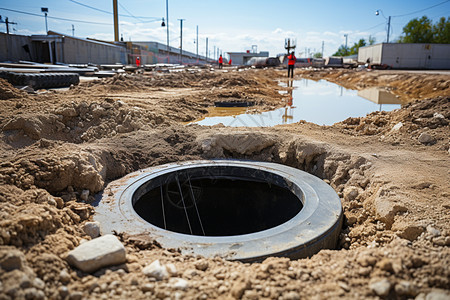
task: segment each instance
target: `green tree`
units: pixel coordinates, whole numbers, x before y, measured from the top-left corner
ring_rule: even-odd
[[[359,41],[349,48],[342,45],[337,49],[339,50],[332,55],[334,56],[345,56],[357,54],[360,47],[363,47],[367,45],[365,39],[360,39]],[[375,39],[373,37],[369,36],[369,45],[371,45],[375,43]]]
[[[450,44],[450,16],[449,18],[448,16],[446,21],[445,17],[441,17],[439,21],[433,27],[433,42],[435,43]]]
[[[424,16],[419,19],[415,18],[408,22],[403,29],[403,34],[398,41],[401,43],[433,43],[433,26],[431,20]]]
[[[322,58],[322,53],[320,52],[316,52],[315,54],[314,52],[313,58]]]
[[[349,51],[348,46],[347,48],[343,45],[342,45],[338,48],[337,52],[336,52],[331,56],[344,56],[348,55]]]
[[[366,41],[364,39],[360,39],[358,42],[353,45],[350,49],[349,55],[353,55],[358,53],[358,49],[361,47],[364,47],[366,45]]]

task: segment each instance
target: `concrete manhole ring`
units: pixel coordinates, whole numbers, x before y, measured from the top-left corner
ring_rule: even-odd
[[[340,200],[335,191],[319,178],[298,169],[274,163],[234,160],[196,160],[162,165],[137,171],[110,183],[105,189],[101,200],[96,208],[94,219],[100,222],[102,234],[114,232],[125,232],[129,234],[138,234],[147,233],[164,247],[180,249],[183,254],[193,254],[208,257],[219,256],[230,260],[259,261],[270,256],[283,256],[293,258],[302,258],[310,256],[323,249],[332,249],[336,247],[342,223],[342,208]]]

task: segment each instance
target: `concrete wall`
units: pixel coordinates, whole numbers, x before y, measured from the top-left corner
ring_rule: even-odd
[[[197,54],[187,51],[183,51],[181,61],[180,58],[180,49],[175,47],[169,46],[169,51],[167,51],[167,45],[156,42],[137,41],[132,43],[140,46],[145,50],[141,50],[141,62],[144,64],[169,63],[178,64],[206,64],[206,57],[199,55],[197,59]],[[208,58],[208,62],[212,62],[214,61]]]
[[[360,48],[358,54],[358,63],[366,63],[369,58],[371,64],[385,64],[395,69],[450,69],[450,44],[415,44],[393,43],[384,43]]]
[[[27,61],[36,59],[36,55],[33,49],[31,39],[29,36],[16,35],[10,34],[0,33],[0,61],[9,61],[16,62],[20,60],[27,60]],[[27,44],[30,50],[30,55],[25,51],[23,46]]]
[[[263,52],[263,51],[259,53],[236,52],[228,52],[229,55],[233,65],[244,65],[248,63],[251,58],[256,57],[269,57],[269,52]]]
[[[112,64],[119,63],[126,64],[126,47],[118,46],[106,43],[101,43],[99,42],[86,40],[65,36],[61,45],[63,48],[63,55],[62,59],[64,63],[81,64],[89,63],[102,64]]]

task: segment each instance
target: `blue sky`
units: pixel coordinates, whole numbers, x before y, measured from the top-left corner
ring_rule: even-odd
[[[334,1],[330,0],[314,1],[276,1],[262,0],[258,1],[230,0],[226,1],[208,0],[169,0],[170,46],[179,47],[180,23],[177,19],[185,19],[183,26],[183,49],[196,53],[196,26],[199,26],[199,53],[205,55],[205,38],[208,36],[211,56],[215,45],[224,52],[244,51],[257,44],[258,51],[269,51],[271,56],[284,52],[284,38],[295,38],[298,46],[295,53],[299,56],[304,56],[306,52],[321,52],[323,40],[325,56],[330,55],[336,51],[340,45],[345,44],[344,34],[348,34],[348,45],[351,46],[361,38],[375,37],[378,43],[386,40],[387,21],[384,17],[392,16],[390,41],[395,40],[402,33],[402,29],[410,19],[426,15],[435,22],[441,17],[450,17],[450,0],[382,0],[378,1],[350,0]],[[49,29],[71,36],[73,23],[75,30],[75,36],[110,40],[114,39],[112,8],[112,0],[0,0],[0,14],[3,20],[8,17],[9,21],[19,23],[10,27],[11,32],[25,35],[45,33],[45,21],[40,7],[48,7],[49,11],[48,16],[74,20],[69,21],[48,18]],[[119,0],[120,32],[126,40],[139,41],[148,40],[166,43],[166,28],[161,27],[161,18],[166,17],[166,0]],[[0,31],[6,32],[6,24],[0,24]],[[40,15],[30,15],[6,10],[7,9]],[[375,15],[376,9],[381,9],[384,14]],[[75,20],[88,22],[103,23],[97,24],[77,22]],[[82,4],[90,6],[96,9],[83,6]]]

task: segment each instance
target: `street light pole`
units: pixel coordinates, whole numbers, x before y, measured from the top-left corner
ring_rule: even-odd
[[[199,57],[198,50],[198,24],[196,27],[196,48],[197,60],[197,64],[198,62]]]
[[[186,19],[179,19],[180,23],[180,64],[182,64],[182,37],[183,21]]]
[[[375,14],[377,17],[380,13],[380,11],[382,15],[387,21],[388,28],[387,29],[387,43],[389,43],[390,29],[391,20],[391,16],[388,16],[388,18],[385,17],[383,12],[380,8],[379,10],[376,10]]]
[[[348,53],[347,46],[348,34],[344,34],[345,38],[346,38],[345,47],[345,52],[347,56]]]
[[[166,23],[167,28],[166,29],[167,45],[167,54],[169,58],[169,22],[168,5],[168,0],[166,0],[166,19],[167,25]]]
[[[48,31],[48,25],[47,20],[48,8],[46,7],[41,7],[41,12],[44,12],[45,17],[46,33],[47,35]]]

